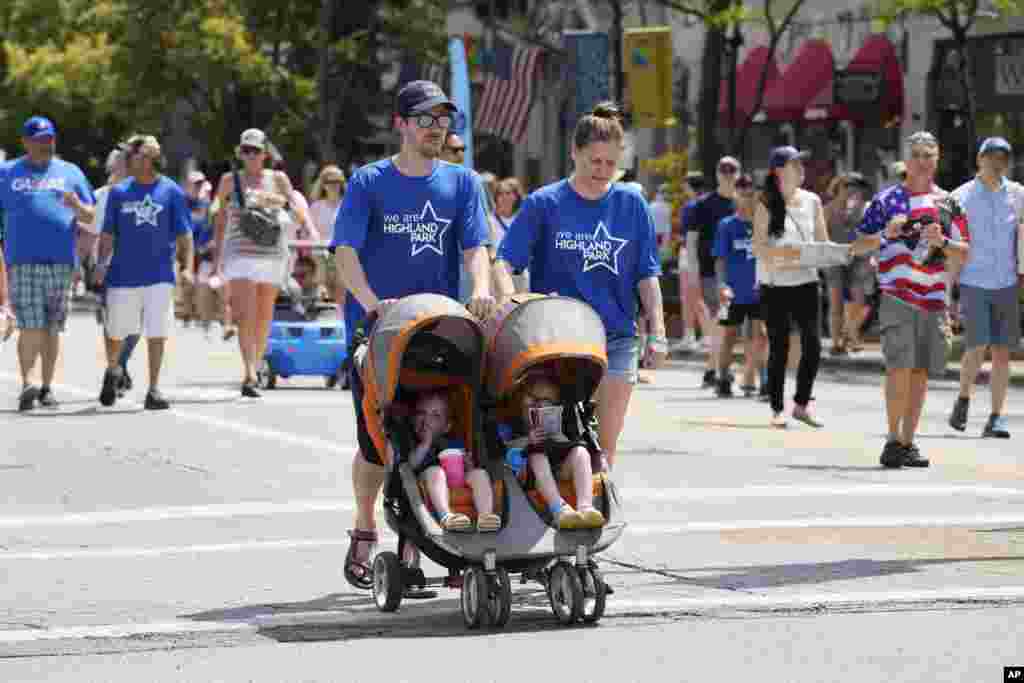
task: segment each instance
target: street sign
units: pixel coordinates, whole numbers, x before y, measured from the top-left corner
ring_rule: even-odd
[[[882,77],[881,73],[841,70],[837,70],[834,77],[834,103],[850,106],[861,106],[877,104],[881,100],[882,88]]]

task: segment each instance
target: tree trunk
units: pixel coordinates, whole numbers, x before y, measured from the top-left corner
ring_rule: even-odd
[[[611,0],[611,4],[613,15],[612,42],[615,80],[614,89],[614,100],[621,105],[623,103],[624,93],[623,44],[623,13],[622,0]]]
[[[319,133],[315,136],[321,164],[337,163],[337,151],[334,138],[338,113],[338,93],[332,98],[329,86],[331,65],[330,52],[333,30],[335,0],[322,0],[320,15],[320,39],[319,60],[317,77]]]
[[[718,107],[720,98],[722,67],[722,57],[725,46],[725,36],[721,29],[709,26],[706,34],[702,60],[701,93],[698,115],[698,145],[702,171],[709,180],[713,177],[717,162],[721,155],[721,148],[717,137],[718,115]]]
[[[972,153],[978,143],[976,128],[976,107],[973,95],[973,63],[970,57],[966,29],[954,30],[954,38],[961,55],[960,84],[964,105],[963,113],[964,119],[964,135],[965,159],[972,159]]]

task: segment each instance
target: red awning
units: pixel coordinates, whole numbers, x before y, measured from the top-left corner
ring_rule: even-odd
[[[750,50],[743,62],[736,69],[736,119],[738,123],[749,118],[754,112],[761,77],[765,72],[765,95],[780,76],[780,70],[768,47],[760,46]],[[720,92],[719,116],[722,117],[723,125],[729,126],[730,84],[729,79],[723,79]]]
[[[904,94],[903,75],[895,47],[887,37],[881,34],[873,34],[867,38],[847,67],[847,72],[880,73],[882,78],[882,93],[879,107],[860,107],[852,108],[845,105],[832,105],[830,114],[833,119],[852,121],[858,123],[864,123],[869,119],[875,122],[881,113],[881,123],[884,125],[902,117],[904,110]]]
[[[833,78],[834,63],[830,46],[826,41],[818,39],[806,40],[793,62],[787,66],[781,77],[776,80],[766,94],[761,109],[768,121],[792,121],[818,117],[808,115],[818,108],[823,108],[821,119],[828,116],[827,109],[831,101],[831,86]]]

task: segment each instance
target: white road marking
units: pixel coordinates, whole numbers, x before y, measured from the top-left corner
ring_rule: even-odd
[[[21,517],[0,517],[0,529],[9,528],[80,526],[133,523],[206,518],[210,519],[251,516],[270,516],[284,514],[352,511],[355,503],[342,499],[312,499],[283,501],[245,501],[230,503],[116,509]],[[843,496],[852,497],[889,497],[971,495],[983,498],[1007,498],[1024,497],[1024,489],[977,486],[881,485],[868,484],[847,486],[766,486],[727,488],[696,488],[682,489],[634,488],[620,489],[623,499],[629,502],[677,500],[681,502],[741,498],[798,498]],[[729,529],[739,524],[778,526],[778,521],[759,521],[755,522],[723,522]],[[841,519],[809,520],[816,526],[848,525]],[[808,520],[797,519],[792,522],[804,527]],[[631,531],[638,534],[641,528],[663,528],[659,527],[632,527]],[[884,527],[896,524],[885,522]]]
[[[628,525],[625,532],[627,536],[638,537],[755,530],[832,528],[882,529],[895,528],[955,527],[993,529],[1024,527],[1024,515],[994,515],[990,514],[958,517],[890,518],[866,517],[690,522],[681,524],[641,525]],[[348,544],[348,538],[287,539],[173,546],[93,548],[75,548],[0,552],[0,561],[20,561],[137,558],[151,558],[171,555],[229,553],[306,548],[334,547]],[[394,535],[382,528],[381,539],[391,539]],[[859,539],[857,543],[863,545],[863,539]]]
[[[609,599],[606,616],[685,611],[702,612],[725,609],[740,610],[800,610],[825,607],[847,607],[876,608],[889,605],[933,604],[947,602],[1018,602],[1024,599],[1024,586],[1004,587],[953,587],[918,591],[819,593],[783,596],[773,595],[745,595],[702,597],[674,597],[656,600]],[[35,629],[16,629],[0,631],[0,643],[9,644],[49,641],[93,639],[115,639],[149,636],[180,636],[223,633],[254,634],[269,626],[294,626],[345,623],[353,624],[373,618],[376,626],[394,617],[378,614],[370,608],[356,612],[257,616],[245,621],[184,621],[58,626]],[[430,603],[423,603],[424,619],[429,619]],[[450,607],[438,607],[445,612],[453,611]]]
[[[172,409],[164,413],[183,420],[202,424],[252,437],[256,437],[304,448],[331,452],[341,455],[352,456],[358,450],[356,446],[342,444],[327,440],[257,426],[244,422],[228,420],[171,407]],[[70,385],[54,383],[54,388],[67,393],[85,398],[95,398],[99,391],[90,391]],[[16,381],[21,381],[18,377],[9,373],[0,373],[0,378]],[[139,406],[128,400],[121,399],[120,405]]]
[[[222,504],[119,509],[52,515],[45,515],[25,517],[0,517],[0,528],[52,527],[65,526],[81,526],[205,518],[219,518],[249,516],[266,516],[295,513],[353,511],[355,506],[351,501],[327,499],[323,500],[306,500],[278,503],[266,501],[257,501]]]

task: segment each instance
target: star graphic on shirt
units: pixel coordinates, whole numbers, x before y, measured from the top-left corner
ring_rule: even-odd
[[[154,202],[150,194],[146,196],[142,202],[137,202],[132,210],[136,216],[136,226],[147,224],[158,227],[157,216],[164,207]]]
[[[615,237],[611,234],[603,221],[599,221],[589,243],[585,245],[584,254],[583,273],[587,272],[598,267],[604,267],[614,274],[619,276],[618,257],[623,248],[628,244],[628,240]]]
[[[409,231],[412,248],[411,256],[415,256],[428,249],[433,251],[440,256],[444,256],[443,248],[444,244],[444,237],[452,221],[438,216],[431,202],[427,201],[424,206],[418,223],[413,226]],[[430,218],[426,217],[430,213]]]

